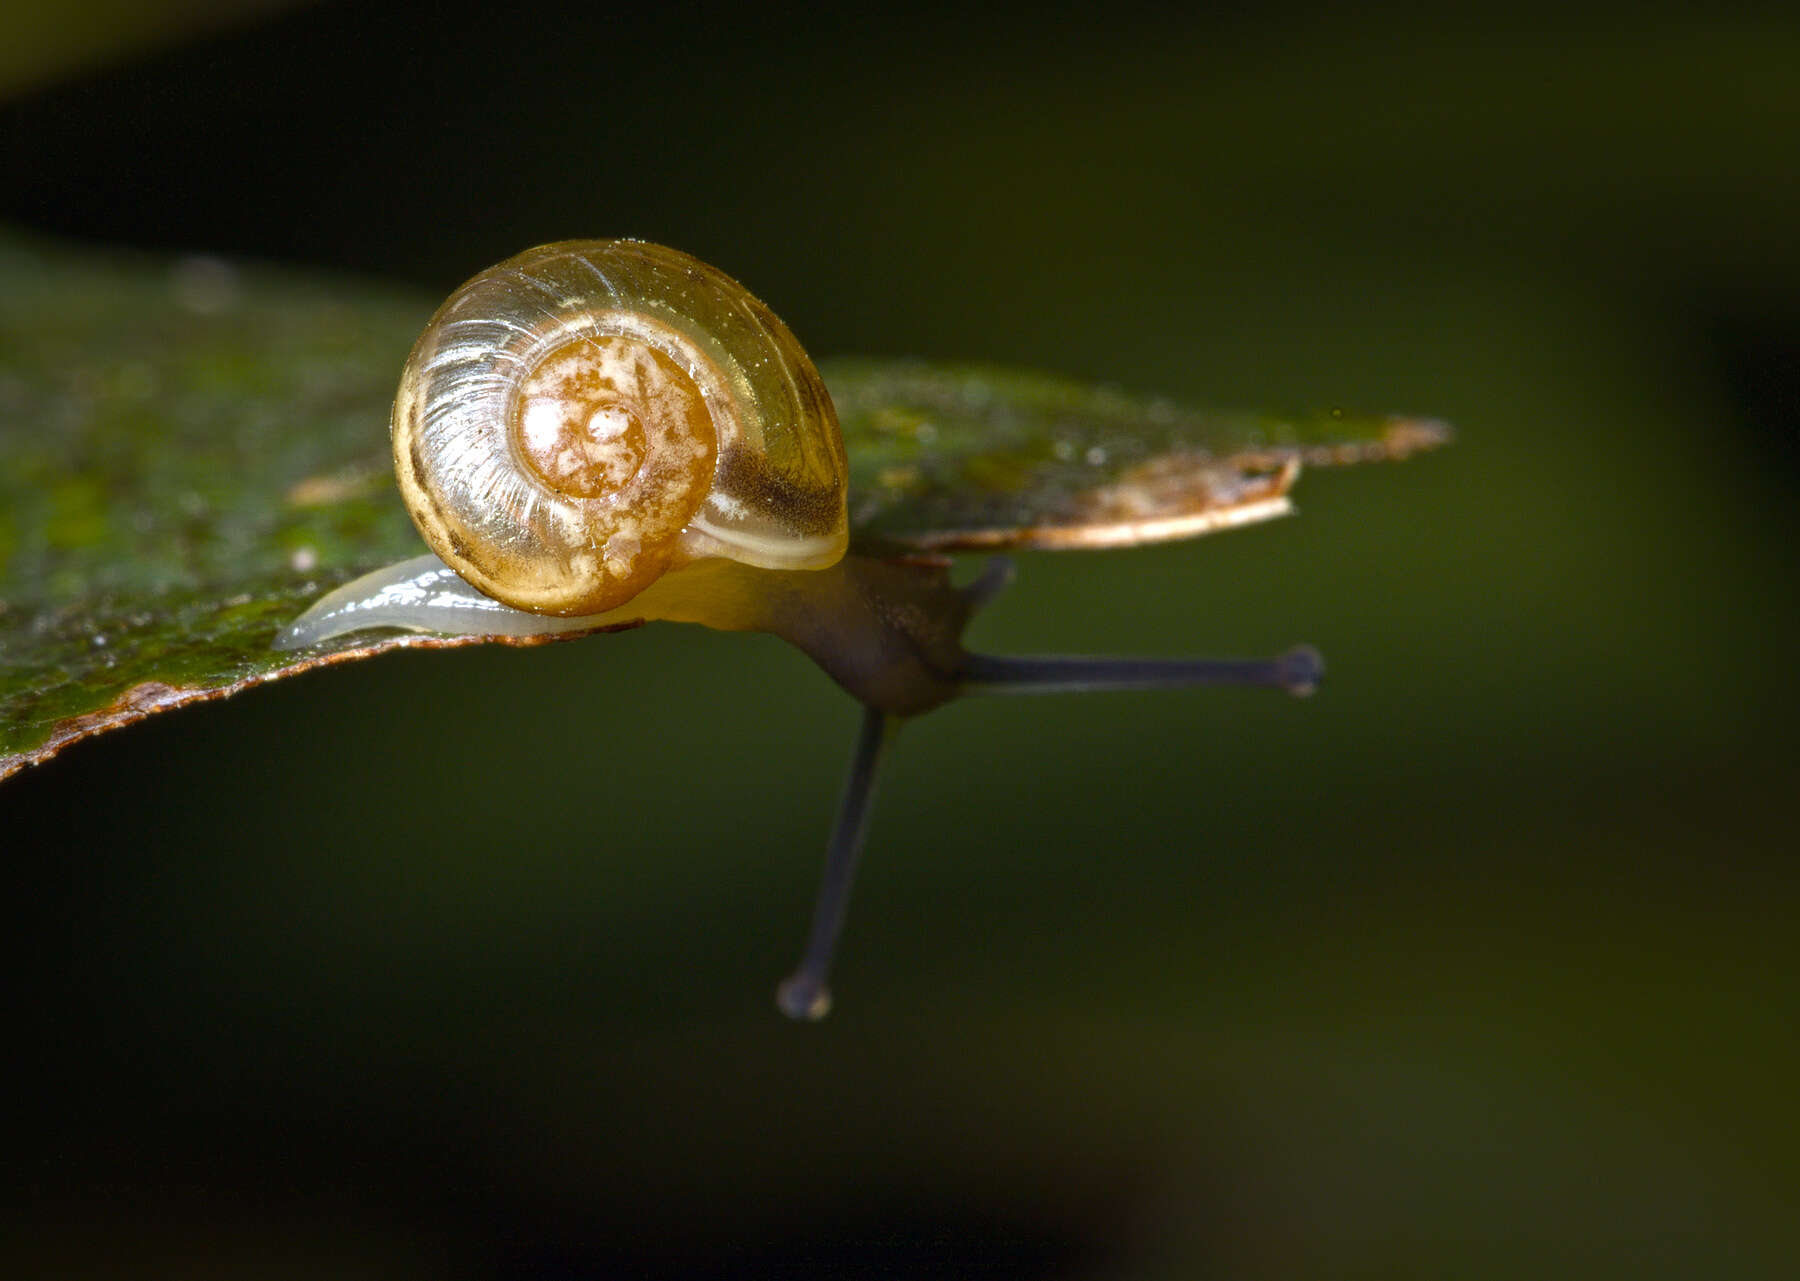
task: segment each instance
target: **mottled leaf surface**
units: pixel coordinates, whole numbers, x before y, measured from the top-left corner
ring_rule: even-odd
[[[1432,420],[1354,415],[1336,409],[1298,416],[1200,411],[1159,399],[1022,371],[843,359],[822,365],[844,427],[851,465],[850,524],[862,545],[935,550],[1020,547],[1102,547],[1185,537],[1281,514],[1300,464],[1327,465],[1400,457],[1444,442],[1448,430]]]
[[[0,238],[0,777],[84,734],[199,697],[217,696],[309,663],[270,650],[270,638],[321,589],[363,568],[418,552],[419,539],[393,496],[383,425],[396,371],[430,310],[426,300],[364,285],[330,284],[203,259],[167,260],[81,253]]]
[[[0,778],[80,738],[192,700],[224,696],[269,678],[401,647],[477,643],[417,636],[352,637],[296,654],[272,650],[273,635],[322,590],[423,549],[392,488],[385,419],[400,365],[435,301],[373,285],[191,258],[176,260],[76,251],[0,235]],[[1279,513],[1298,462],[1397,456],[1442,438],[1438,427],[1406,420],[1211,415],[1039,375],[894,362],[842,361],[821,365],[844,421],[852,467],[851,521],[859,545],[870,550],[1102,545],[1175,537]]]

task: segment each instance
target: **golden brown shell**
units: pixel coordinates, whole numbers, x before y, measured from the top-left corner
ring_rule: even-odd
[[[399,486],[413,519],[435,553],[484,594],[534,614],[585,615],[616,607],[671,569],[714,555],[769,569],[815,569],[837,562],[847,546],[845,451],[829,396],[813,364],[783,323],[737,281],[685,254],[640,241],[564,241],[526,251],[472,278],[447,299],[412,349],[393,409],[392,436]]]

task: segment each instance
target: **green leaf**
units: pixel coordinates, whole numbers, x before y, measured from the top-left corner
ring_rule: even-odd
[[[1448,428],[1429,420],[1347,414],[1339,409],[1294,417],[1195,410],[1172,402],[1026,371],[842,359],[821,364],[844,428],[851,467],[850,520],[862,547],[938,550],[1022,547],[1062,548],[1130,545],[1185,537],[1281,515],[1300,464],[1329,465],[1400,457],[1444,443]]]
[[[422,300],[367,285],[332,284],[205,259],[161,260],[56,249],[0,238],[0,778],[85,734],[197,698],[216,697],[319,661],[274,654],[269,638],[323,587],[376,564],[417,552],[420,543],[392,490],[383,423],[397,368],[431,308]]]
[[[219,262],[80,252],[0,235],[0,779],[80,738],[186,702],[229,695],[261,681],[402,646],[477,644],[483,638],[353,637],[296,654],[271,649],[274,634],[325,589],[423,549],[393,489],[385,423],[397,373],[433,302],[374,285]],[[1038,375],[893,362],[842,361],[822,366],[843,418],[852,462],[852,526],[863,549],[1102,545],[1178,536],[1278,513],[1298,462],[1393,456],[1442,439],[1441,428],[1402,420],[1209,415]]]

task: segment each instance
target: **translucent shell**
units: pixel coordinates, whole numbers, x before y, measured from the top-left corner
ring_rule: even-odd
[[[446,300],[411,351],[393,409],[392,440],[401,495],[430,548],[478,590],[503,603],[538,614],[586,616],[619,606],[665,573],[712,556],[769,569],[819,569],[837,562],[847,547],[845,450],[829,394],[812,363],[785,325],[737,281],[686,254],[640,241],[564,241],[526,251],[472,278]]]

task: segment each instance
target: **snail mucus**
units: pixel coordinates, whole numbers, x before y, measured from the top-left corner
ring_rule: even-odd
[[[788,327],[733,278],[678,251],[638,241],[567,241],[531,249],[471,278],[441,306],[410,352],[392,411],[391,434],[399,491],[431,552],[365,576],[322,597],[278,637],[277,646],[296,649],[369,627],[515,637],[584,632],[658,620],[773,633],[798,646],[865,708],[802,961],[778,989],[778,1006],[791,1017],[819,1019],[830,1007],[828,978],[867,821],[878,762],[899,723],[965,694],[1249,684],[1309,693],[1321,675],[1319,655],[1303,646],[1270,660],[1187,660],[988,656],[967,652],[960,638],[972,614],[1008,582],[1011,564],[997,556],[971,584],[953,584],[947,560],[860,553],[850,547],[845,446],[829,391]]]

